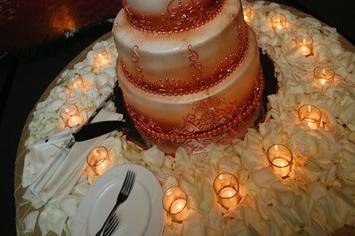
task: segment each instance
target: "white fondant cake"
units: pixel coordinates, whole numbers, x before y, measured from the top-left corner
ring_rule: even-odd
[[[220,10],[217,1],[212,1],[216,9],[216,14],[209,18],[200,17],[202,24],[194,20],[189,27],[188,23],[176,32],[169,30],[169,25],[167,21],[165,31],[155,31],[154,25],[145,25],[131,20],[131,8],[135,9],[136,14],[147,14],[142,10],[132,6],[140,1],[127,1],[124,9],[117,16],[113,30],[114,38],[119,54],[117,65],[117,70],[119,82],[124,94],[127,107],[139,131],[149,140],[168,152],[173,152],[176,146],[186,144],[195,139],[201,139],[214,141],[214,137],[220,137],[232,130],[240,135],[239,126],[248,119],[255,118],[255,114],[258,110],[263,84],[260,68],[259,55],[254,34],[244,21],[240,1],[226,0],[221,2]],[[187,4],[179,6],[181,11],[195,7]],[[208,12],[201,7],[201,15]],[[210,1],[203,1],[201,5],[208,3]],[[161,1],[163,5],[168,1]],[[190,17],[187,10],[186,17]]]

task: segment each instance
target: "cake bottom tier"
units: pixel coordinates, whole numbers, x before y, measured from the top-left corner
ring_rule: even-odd
[[[212,104],[215,103],[223,103],[223,100],[214,99],[205,104],[207,109],[204,114],[192,115],[185,124],[185,126],[189,127],[190,133],[179,133],[162,129],[156,123],[152,123],[148,116],[146,117],[139,113],[126,103],[127,109],[137,129],[145,140],[149,143],[154,144],[165,153],[174,154],[178,147],[183,147],[195,151],[213,143],[225,144],[236,138],[242,138],[245,134],[248,128],[254,126],[260,112],[262,95],[264,88],[264,78],[261,69],[253,92],[253,96],[241,106],[238,105],[238,113],[233,112],[236,108],[230,105],[223,107],[226,109],[216,110],[211,110]],[[204,126],[213,128],[206,130],[196,129],[196,127],[204,127]],[[214,121],[214,119],[216,124],[224,124],[215,126],[210,123]],[[221,122],[221,120],[225,120],[228,122]]]

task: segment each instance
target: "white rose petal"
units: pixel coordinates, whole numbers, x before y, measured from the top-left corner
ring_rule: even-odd
[[[61,200],[60,204],[61,208],[66,214],[67,215],[72,218],[73,217],[74,217],[77,211],[78,205],[78,197],[72,196],[68,196]]]
[[[164,165],[165,154],[155,146],[153,146],[153,147],[147,150],[142,153],[142,159],[147,163],[156,167],[162,167],[163,163]]]

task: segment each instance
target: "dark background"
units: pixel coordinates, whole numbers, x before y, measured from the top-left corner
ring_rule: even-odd
[[[98,37],[111,30],[112,23],[106,19],[112,19],[121,7],[120,0],[10,0],[0,1],[0,119],[1,123],[0,130],[1,137],[0,141],[1,191],[1,235],[15,235],[14,218],[15,218],[13,178],[14,164],[17,146],[25,120],[27,116],[45,89],[66,64]],[[277,2],[292,6],[302,11],[310,14],[338,30],[347,39],[354,44],[355,40],[355,2],[350,0],[340,0],[336,1],[326,0],[274,0]],[[74,32],[73,36],[67,38],[64,33]]]

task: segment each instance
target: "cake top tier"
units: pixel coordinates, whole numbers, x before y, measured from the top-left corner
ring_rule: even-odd
[[[124,0],[124,9],[127,15],[129,22],[136,28],[143,31],[162,33],[169,33],[185,31],[198,27],[206,23],[215,17],[221,10],[223,6],[224,0],[148,0]]]

